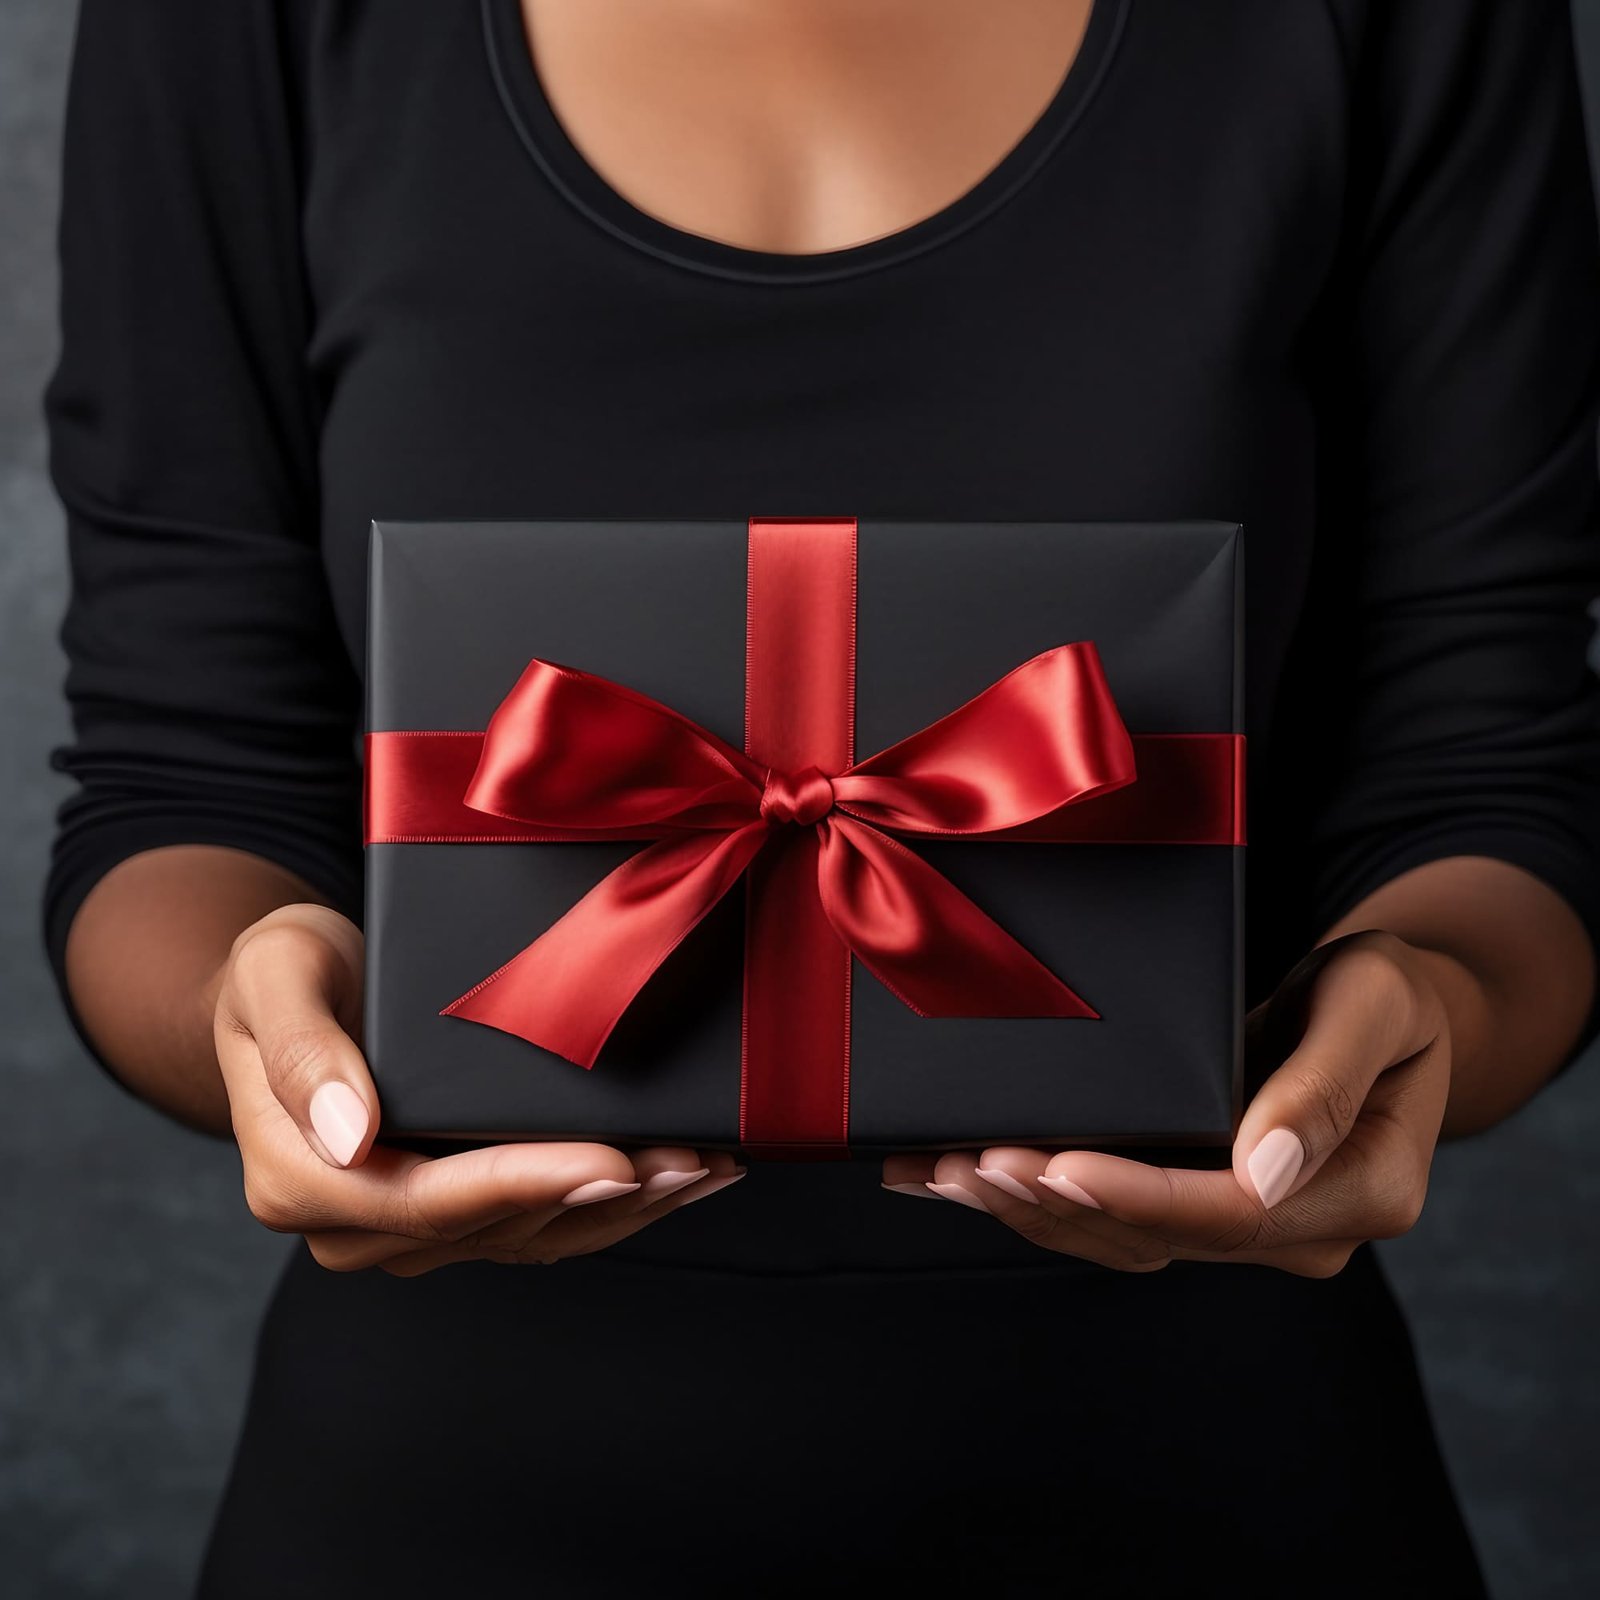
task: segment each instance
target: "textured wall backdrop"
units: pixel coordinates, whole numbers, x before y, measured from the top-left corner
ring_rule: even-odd
[[[61,519],[45,480],[38,395],[54,353],[53,253],[59,124],[74,7],[65,0],[0,0],[0,817],[0,1069],[0,1193],[6,1197],[0,1268],[0,1588],[21,1600],[171,1596],[185,1593],[240,1409],[257,1312],[286,1247],[245,1213],[230,1149],[176,1129],[99,1077],[63,1024],[38,946],[37,893],[58,786],[44,753],[64,732],[55,630],[64,597]],[[1592,1515],[1600,1493],[1600,1390],[1593,1353],[1600,1347],[1600,1061],[1581,1065],[1525,1114],[1489,1137],[1442,1153],[1423,1223],[1385,1253],[1410,1312],[1448,1456],[1500,1600],[1565,1600],[1600,1595],[1600,1550]],[[1600,0],[1577,0],[1577,21],[1591,84],[1600,83]]]

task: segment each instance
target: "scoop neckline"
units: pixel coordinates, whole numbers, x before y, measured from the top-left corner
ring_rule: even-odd
[[[851,277],[913,258],[968,231],[1009,201],[1037,174],[1080,121],[1111,66],[1131,0],[1094,0],[1080,46],[1056,91],[1033,123],[989,171],[951,202],[915,222],[875,239],[819,253],[770,252],[712,239],[656,218],[624,197],[592,165],[567,134],[544,91],[524,24],[520,0],[480,0],[486,53],[498,95],[523,148],[549,184],[579,212],[611,236],[647,254],[680,267],[726,279],[767,283],[820,283]]]

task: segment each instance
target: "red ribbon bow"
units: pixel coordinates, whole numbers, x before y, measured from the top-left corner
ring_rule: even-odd
[[[731,889],[764,849],[793,827],[816,830],[816,888],[824,915],[843,945],[914,1011],[933,1017],[1094,1017],[1098,1014],[959,890],[889,832],[950,838],[1008,830],[1135,780],[1134,753],[1091,642],[1061,646],[1034,657],[949,715],[883,751],[836,773],[773,771],[658,701],[592,674],[534,659],[494,713],[464,803],[479,812],[543,828],[663,832],[664,836],[618,867],[537,940],[443,1011],[504,1030],[588,1068],[634,997],[675,947]]]

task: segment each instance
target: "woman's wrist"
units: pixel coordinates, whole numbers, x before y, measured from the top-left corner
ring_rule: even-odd
[[[108,872],[86,897],[69,930],[66,958],[68,985],[86,1032],[108,1068],[136,1094],[176,1120],[199,1131],[227,1137],[232,1120],[216,1052],[214,1017],[240,933],[280,906],[311,897],[312,890],[284,868],[244,851],[221,846],[163,846],[130,856]]]
[[[1487,1130],[1515,1112],[1553,1076],[1575,1048],[1594,998],[1595,957],[1587,932],[1567,901],[1544,881],[1511,864],[1491,858],[1455,857],[1429,862],[1388,882],[1352,909],[1320,942],[1362,929],[1382,929],[1404,944],[1408,969],[1439,1005],[1450,1058],[1450,1092],[1441,1137],[1454,1139]]]

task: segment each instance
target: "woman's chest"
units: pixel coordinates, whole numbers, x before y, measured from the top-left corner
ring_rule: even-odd
[[[556,153],[476,7],[461,6],[425,42],[387,13],[367,17],[365,41],[325,71],[306,211],[308,265],[317,319],[310,357],[323,402],[324,545],[348,640],[359,656],[366,531],[371,518],[722,515],[849,512],[882,516],[1083,519],[1192,516],[1244,521],[1269,654],[1275,655],[1304,583],[1315,488],[1314,316],[1337,241],[1340,127],[1331,86],[1318,105],[1243,81],[1247,62],[1209,35],[1210,87],[1200,89],[1193,53],[1179,71],[1173,27],[1135,10],[1055,141],[986,198],[886,242],[803,261],[791,277],[759,253],[703,249],[607,203]]]
[[[762,252],[825,252],[881,237],[934,215],[981,181],[1018,144],[1059,93],[1084,37],[1094,0],[873,0],[771,0],[760,6],[732,6],[704,0],[518,0],[540,92],[585,163],[633,205],[679,229]]]

